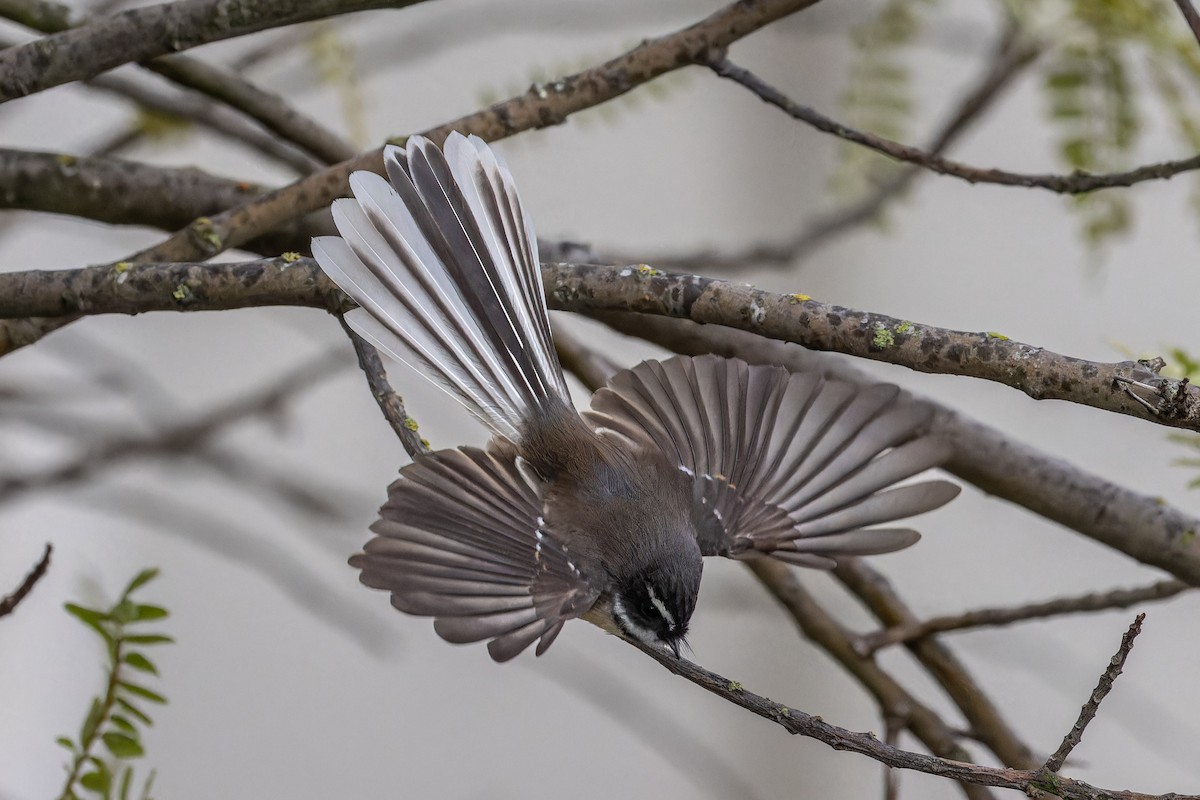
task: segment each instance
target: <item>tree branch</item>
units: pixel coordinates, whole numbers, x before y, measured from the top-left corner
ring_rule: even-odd
[[[921,399],[937,410],[932,430],[952,443],[954,454],[944,469],[993,495],[1020,505],[1038,515],[1061,524],[1142,562],[1158,567],[1192,585],[1200,587],[1200,520],[1166,504],[1158,497],[1139,494],[1018,441],[1008,434],[970,419],[925,397]],[[826,355],[726,328],[696,325],[642,314],[600,314],[599,320],[619,331],[651,341],[685,354],[713,353],[739,357],[751,363],[778,364],[790,369],[821,369],[844,380],[860,381],[872,380],[848,364],[833,361]]]
[[[668,72],[707,60],[711,51],[720,50],[776,20],[812,5],[818,0],[743,0],[724,7],[703,20],[674,33],[647,40],[625,54],[571,76],[532,87],[526,92],[423,133],[440,144],[450,132],[474,133],[491,142],[524,131],[563,123],[570,115],[616,98]],[[213,218],[207,226],[210,235],[196,239],[191,227],[128,259],[150,262],[206,258],[258,236],[292,217],[328,206],[334,199],[347,193],[347,180],[354,170],[382,171],[382,147],[320,172]]]
[[[1012,789],[1036,798],[1048,792],[1066,800],[1200,800],[1200,795],[1169,794],[1158,796],[1123,790],[1102,789],[1080,781],[1048,774],[1043,771],[988,767],[951,759],[905,751],[884,743],[870,733],[858,733],[830,724],[822,719],[783,705],[747,690],[743,685],[674,655],[662,648],[654,648],[623,636],[597,617],[605,613],[601,610],[588,617],[596,624],[640,650],[669,671],[734,704],[783,728],[790,733],[816,739],[836,750],[859,753],[889,767],[912,770],[976,785]]]
[[[422,0],[181,0],[119,12],[27,44],[0,51],[0,103],[39,92],[65,83],[87,79],[126,63],[139,62],[199,45],[320,18],[377,8],[403,8]]]
[[[1196,39],[1200,43],[1200,17],[1190,0],[1174,0],[1176,4]]]
[[[904,366],[919,372],[959,375],[994,381],[1018,389],[1036,400],[1058,399],[1150,420],[1168,426],[1200,431],[1200,388],[1181,380],[1162,378],[1138,362],[1091,362],[1011,340],[999,333],[958,331],[819,302],[806,295],[777,293],[694,275],[668,274],[647,266],[619,267],[559,264],[542,267],[549,307],[569,311],[634,311],[733,327],[818,350],[833,351]],[[267,260],[220,264],[177,263],[100,266],[69,270],[15,272],[0,276],[0,318],[107,313],[137,313],[154,310],[212,310],[271,305],[303,305],[343,311],[344,300],[311,259]],[[1123,390],[1120,379],[1132,378],[1159,390],[1157,414],[1150,414]]]
[[[1039,766],[1031,750],[1020,738],[1004,718],[999,708],[990,700],[971,675],[964,664],[941,642],[931,638],[908,645],[912,654],[938,682],[962,713],[969,726],[972,736],[990,749],[1007,766],[1031,769]],[[852,593],[885,625],[917,618],[884,575],[859,558],[840,558],[833,574]],[[861,657],[869,657],[873,654],[859,646],[862,637],[854,637],[850,644]]]
[[[961,762],[971,762],[973,758],[961,745],[953,731],[933,711],[908,692],[876,663],[857,654],[852,646],[850,634],[816,602],[796,578],[795,572],[782,563],[769,559],[755,559],[745,562],[747,566],[789,614],[805,636],[816,643],[845,668],[875,699],[883,716],[900,722],[918,738],[935,755]],[[967,781],[963,789],[971,800],[982,800],[993,797],[992,793]]]
[[[1118,651],[1112,658],[1096,687],[1085,702],[1075,723],[1058,748],[1046,762],[1043,768],[1047,772],[1056,773],[1061,769],[1067,757],[1080,742],[1087,726],[1095,717],[1103,700],[1111,690],[1116,679],[1121,673],[1125,662],[1141,629],[1146,614],[1140,613],[1135,619],[1123,636]]]
[[[199,417],[148,435],[119,437],[91,447],[79,456],[45,472],[12,476],[0,476],[0,502],[4,502],[23,492],[78,482],[116,463],[149,456],[187,452],[197,447],[233,421],[271,412],[297,391],[310,386],[344,364],[340,353],[330,353],[292,370],[268,387],[250,395],[222,405]]]
[[[998,169],[979,168],[941,157],[921,149],[851,128],[792,100],[750,72],[722,58],[711,62],[712,71],[745,87],[765,102],[775,106],[792,117],[817,129],[903,162],[907,162],[937,173],[962,179],[972,184],[980,183],[1045,189],[1060,194],[1082,194],[1109,188],[1126,187],[1150,180],[1164,180],[1184,172],[1200,169],[1200,156],[1148,165],[1120,173],[1093,174],[1077,171],[1069,175],[1016,173]]]
[[[173,231],[199,217],[208,216],[244,202],[246,198],[268,190],[258,185],[217,177],[194,168],[170,168],[105,157],[79,157],[63,153],[33,152],[0,148],[0,208],[65,214],[117,225],[142,225]],[[332,226],[326,215],[294,220],[243,247],[265,255],[293,251],[307,252],[312,235],[331,232]]]
[[[911,619],[859,637],[855,643],[856,650],[866,655],[895,644],[911,642],[939,633],[1009,625],[1013,623],[1062,615],[1122,609],[1148,602],[1170,598],[1195,587],[1177,580],[1164,580],[1144,587],[1097,592],[1017,606],[976,609],[957,614],[934,617],[923,620]]]
[[[43,554],[39,560],[14,592],[0,599],[0,617],[11,614],[32,590],[34,586],[45,574],[49,566],[53,547],[49,542],[45,546]]]
[[[413,458],[430,451],[429,443],[419,435],[417,422],[407,412],[402,399],[391,386],[384,367],[376,349],[351,329],[345,321],[343,316],[339,315],[338,319],[354,346],[360,367],[364,373],[373,396],[386,419],[409,456]]]

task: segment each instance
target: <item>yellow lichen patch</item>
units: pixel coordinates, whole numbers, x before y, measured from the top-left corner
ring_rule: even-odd
[[[795,304],[807,302],[813,299],[811,296],[799,293],[794,293],[788,296],[791,303]]]
[[[902,320],[895,328],[896,333],[903,335],[913,333],[916,329],[915,325],[910,321],[906,320]]]
[[[175,289],[172,293],[172,297],[178,302],[183,303],[188,301],[193,298],[193,293],[187,285],[182,283],[177,285]]]
[[[302,257],[300,253],[295,251],[288,251],[281,254],[280,258],[287,263],[293,263],[301,259]]]
[[[416,420],[410,417],[405,419],[404,426],[409,430],[415,432],[418,430],[419,426]]]
[[[993,331],[989,331],[984,334],[988,338],[995,339],[1003,341],[1008,341],[1011,339],[1005,335],[998,332]]]
[[[223,245],[220,237],[213,228],[211,218],[205,217],[200,217],[193,222],[191,228],[193,232],[200,240],[214,248],[219,249]]]
[[[873,346],[878,349],[886,349],[895,345],[895,338],[892,332],[883,324],[877,324],[872,341]]]

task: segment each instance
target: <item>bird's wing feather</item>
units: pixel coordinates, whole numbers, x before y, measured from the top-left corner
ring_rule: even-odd
[[[766,553],[791,563],[820,568],[833,567],[835,556],[883,553],[909,546],[920,537],[914,530],[893,528],[871,529],[866,526],[892,522],[940,507],[958,494],[959,486],[940,480],[894,485],[943,462],[949,455],[948,444],[923,433],[931,418],[929,406],[901,397],[897,387],[882,384],[860,387],[811,373],[790,373],[780,367],[760,366],[710,355],[647,362],[619,373],[592,398],[592,410],[585,415],[596,430],[659,449],[694,478],[695,522],[703,553],[741,557]]]
[[[599,595],[595,568],[566,550],[543,521],[538,490],[512,460],[497,453],[469,447],[426,454],[402,469],[372,530],[376,535],[350,563],[360,569],[362,583],[391,592],[393,606],[409,614],[435,617],[435,629],[442,638],[457,643],[490,640],[488,650],[496,661],[508,660],[539,639],[539,655],[554,640],[563,622],[587,612]]]

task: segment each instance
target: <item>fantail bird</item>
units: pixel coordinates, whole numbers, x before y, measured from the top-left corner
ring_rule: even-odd
[[[361,307],[345,315],[351,328],[381,351],[433,379],[494,433],[486,448],[461,447],[419,456],[400,471],[364,551],[351,559],[365,585],[388,590],[396,609],[435,619],[435,631],[451,643],[486,641],[493,660],[507,661],[538,639],[537,655],[546,651],[566,621],[582,615],[604,597],[621,631],[679,654],[699,592],[703,556],[772,557],[801,566],[831,568],[836,556],[885,553],[912,545],[920,535],[906,528],[866,528],[938,508],[958,494],[959,486],[938,480],[892,486],[946,460],[948,445],[924,433],[933,412],[889,385],[863,386],[715,356],[647,361],[615,375],[582,416],[573,407],[551,339],[534,231],[522,208],[511,173],[482,139],[453,133],[442,150],[420,136],[384,151],[387,180],[367,171],[350,176],[354,199],[338,199],[331,208],[341,237],[314,238],[313,253],[324,272]]]

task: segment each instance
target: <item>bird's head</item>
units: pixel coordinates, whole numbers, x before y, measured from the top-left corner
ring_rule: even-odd
[[[649,645],[669,647],[679,658],[681,645],[685,644],[690,618],[695,608],[703,563],[697,548],[684,549],[635,574],[618,585],[612,592],[612,609],[614,620],[623,632]]]

